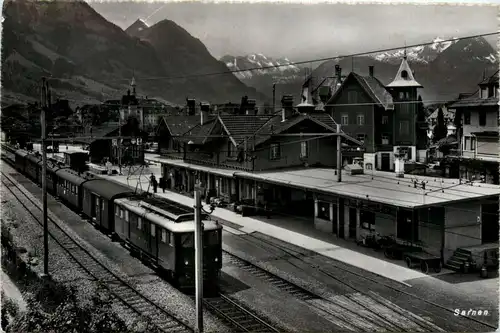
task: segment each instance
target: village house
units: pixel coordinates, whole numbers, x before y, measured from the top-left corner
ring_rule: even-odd
[[[348,75],[327,103],[326,110],[332,115],[336,122],[341,124],[344,131],[351,136],[364,143],[364,151],[355,151],[349,154],[343,154],[345,160],[344,163],[348,163],[354,158],[363,158],[365,169],[374,169],[384,171],[395,171],[395,155],[404,154],[406,162],[425,162],[426,155],[425,138],[420,138],[417,126],[428,126],[416,122],[418,107],[418,98],[417,89],[422,87],[415,79],[405,56],[393,81],[386,86],[374,76],[374,66],[369,66],[369,76],[362,76],[352,72]]]
[[[437,119],[440,108],[443,111],[444,121],[447,128],[447,136],[456,135],[456,127],[454,124],[455,119],[455,114],[454,109],[450,110],[445,103],[444,105],[435,108],[432,112],[427,118],[428,125],[427,134],[428,138],[432,140],[433,134],[433,130],[437,123]]]
[[[417,245],[439,256],[452,267],[455,250],[498,241],[493,235],[498,235],[498,223],[493,222],[499,215],[492,209],[497,205],[500,187],[479,185],[475,183],[461,184],[455,179],[438,179],[418,175],[418,182],[412,177],[405,177],[404,160],[407,154],[394,154],[395,173],[358,168],[354,165],[347,165],[338,172],[337,156],[345,153],[345,145],[350,144],[349,150],[356,151],[363,143],[344,133],[342,125],[339,133],[336,121],[328,113],[315,111],[311,90],[305,85],[303,101],[294,107],[292,96],[283,96],[281,113],[274,115],[209,115],[210,106],[206,103],[199,103],[200,114],[175,119],[168,117],[161,122],[162,134],[159,155],[152,155],[147,158],[162,165],[162,177],[166,178],[169,188],[191,195],[195,189],[201,189],[207,198],[218,198],[227,203],[242,202],[259,207],[265,206],[275,214],[299,218],[308,226],[344,239],[359,240],[366,235],[375,232],[385,235],[394,234],[399,241]],[[378,94],[381,87],[389,94],[382,101],[391,101],[392,96],[381,86],[374,86]],[[385,105],[372,103],[371,107],[385,112]],[[344,81],[344,85],[357,78],[352,72]],[[342,143],[340,153],[337,144],[338,134]]]
[[[446,163],[450,169],[455,169],[454,172],[459,174],[461,178],[470,180],[474,179],[478,180],[482,180],[488,183],[499,184],[499,175],[498,171],[500,159],[499,154],[498,129],[498,120],[499,114],[498,105],[499,99],[498,95],[499,83],[498,70],[493,76],[484,79],[479,85],[478,93],[460,99],[449,105],[449,109],[455,110],[455,114],[461,119],[461,129],[459,133],[460,146],[454,157],[452,155]]]

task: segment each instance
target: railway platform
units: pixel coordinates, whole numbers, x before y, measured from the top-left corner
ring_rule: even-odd
[[[232,225],[225,225],[226,230],[233,231],[236,233],[247,233],[258,232],[306,249],[313,251],[330,258],[343,262],[409,286],[405,281],[428,276],[418,271],[366,254],[348,248],[347,244],[344,246],[340,246],[331,241],[322,240],[317,237],[312,237],[302,232],[297,232],[293,230],[302,223],[293,218],[280,218],[274,217],[267,222],[257,218],[245,217],[223,208],[216,208],[212,215],[213,217],[230,222]],[[149,184],[149,177],[152,171],[157,178],[161,177],[161,171],[159,167],[149,169],[150,173],[131,179],[126,176],[119,176],[115,175],[111,176],[101,175],[101,177],[135,188],[147,189]],[[190,206],[194,206],[194,199],[188,196],[167,190],[164,194],[160,188],[155,196],[167,198],[182,204]],[[203,204],[205,209],[208,210],[208,205]]]

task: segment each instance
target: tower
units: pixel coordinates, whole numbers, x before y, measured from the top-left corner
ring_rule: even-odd
[[[130,85],[132,89],[132,95],[135,96],[136,96],[136,89],[135,76],[133,76],[131,81]]]
[[[415,125],[418,105],[418,89],[424,87],[415,80],[415,75],[412,71],[407,60],[406,49],[405,49],[402,61],[394,80],[386,86],[393,98],[395,104],[393,122],[394,148],[394,153],[401,152],[406,155],[406,159],[413,161],[417,159],[416,143],[417,141]]]

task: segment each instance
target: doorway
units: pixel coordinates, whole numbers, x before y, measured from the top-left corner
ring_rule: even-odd
[[[481,219],[482,223],[481,230],[482,244],[489,243],[495,243],[499,241],[499,227],[498,220],[499,222],[498,207],[498,203],[494,203],[482,204]],[[495,200],[498,201],[498,198],[494,199],[491,199],[491,201]]]
[[[381,153],[381,171],[389,171],[391,170],[390,165],[390,153]]]
[[[355,208],[349,208],[349,238],[356,238],[356,229],[357,209]]]

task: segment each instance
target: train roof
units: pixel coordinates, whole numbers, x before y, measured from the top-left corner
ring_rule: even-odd
[[[93,179],[83,184],[83,187],[108,200],[112,200],[120,196],[133,195],[136,193],[128,187],[103,179]]]
[[[20,156],[24,157],[28,155],[28,152],[25,150],[21,149],[17,149],[15,152],[15,154]]]
[[[28,154],[27,153],[26,158],[32,162],[37,163],[41,162],[42,160],[40,155],[36,154]]]
[[[56,174],[57,176],[72,183],[73,184],[79,186],[86,181],[88,180],[80,176],[75,172],[68,168],[57,169]]]
[[[140,205],[140,201],[136,200],[132,200],[129,198],[115,199],[115,203],[126,209],[133,212],[138,215],[148,220],[165,229],[175,233],[181,233],[194,232],[195,225],[193,220],[182,222],[175,222],[159,214],[160,213],[153,212]],[[213,221],[209,220],[203,220],[204,230],[207,231],[222,229],[221,225]]]

